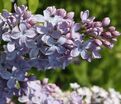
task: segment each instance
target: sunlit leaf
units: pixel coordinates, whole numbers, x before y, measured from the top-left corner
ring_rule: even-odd
[[[28,4],[29,8],[32,12],[32,13],[36,12],[37,9],[39,5],[39,0],[28,0]]]
[[[3,6],[3,0],[0,0],[0,13],[4,7]]]
[[[6,10],[11,11],[12,5],[11,1],[9,0],[3,0],[4,9],[8,9]]]
[[[23,5],[27,4],[27,0],[18,0],[17,3],[19,5]]]

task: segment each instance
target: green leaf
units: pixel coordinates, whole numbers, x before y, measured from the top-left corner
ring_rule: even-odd
[[[27,0],[18,0],[17,3],[19,5],[26,5],[27,4]]]
[[[8,9],[6,10],[11,11],[12,5],[11,1],[9,0],[4,0],[4,4],[2,5],[4,5],[4,9]]]
[[[0,0],[0,12],[2,12],[3,7],[4,9],[3,4],[3,0]]]
[[[28,0],[28,4],[29,8],[32,12],[33,13],[35,13],[38,8],[39,4],[39,0]]]

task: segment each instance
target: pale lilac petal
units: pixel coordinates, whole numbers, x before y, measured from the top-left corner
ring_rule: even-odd
[[[66,15],[66,13],[65,9],[57,9],[56,11],[56,15],[63,17],[67,16]]]
[[[82,22],[87,20],[87,19],[89,16],[89,11],[87,10],[85,11],[80,13],[80,16],[82,20]]]
[[[47,22],[47,24],[46,22],[44,26],[48,26],[47,27],[46,29],[49,31],[53,31],[54,27],[53,27],[52,23]]]
[[[25,34],[28,38],[32,38],[36,36],[37,35],[34,30],[30,29],[28,30],[27,30]]]
[[[58,26],[58,30],[60,30],[62,34],[67,34],[65,33],[69,32],[70,28],[70,24],[69,23],[64,21],[64,22],[59,23]]]
[[[101,58],[101,56],[97,51],[93,51],[92,54],[93,58]]]
[[[11,73],[7,71],[3,70],[0,71],[0,76],[4,79],[10,79],[11,75]]]
[[[67,39],[64,37],[60,37],[57,42],[58,44],[62,45],[66,43]]]
[[[58,39],[61,35],[60,31],[55,31],[54,32],[53,31],[51,35],[54,39]]]
[[[12,33],[13,33],[16,32],[14,33],[20,32],[19,28],[20,27],[16,26],[12,29]]]
[[[8,33],[4,33],[3,35],[2,33],[2,39],[5,41],[11,41],[10,36],[12,34]]]
[[[17,40],[15,39],[19,39],[22,34],[21,32],[13,32],[10,37],[12,37],[10,38]]]
[[[37,27],[36,29],[37,33],[42,34],[46,33],[44,32],[48,30],[44,27]]]
[[[57,52],[61,54],[65,53],[66,52],[66,48],[65,48],[62,46],[58,46],[57,48]]]
[[[33,16],[29,19],[31,19],[36,22],[45,22],[45,19],[43,15],[38,14]]]
[[[55,46],[50,47],[46,52],[45,55],[50,55],[54,53],[56,51],[57,47]]]
[[[48,7],[45,11],[44,9],[43,15],[44,13],[45,18],[47,18],[55,14],[56,10],[55,6],[51,6],[53,7]]]
[[[76,32],[74,33],[72,33],[72,37],[74,40],[78,39],[76,40],[81,40],[81,34]]]
[[[21,96],[23,97],[19,97],[18,100],[19,102],[24,103],[28,102],[29,100],[27,96]]]
[[[50,15],[54,15],[56,13],[56,9],[55,6],[49,6],[51,7],[47,7],[46,11],[50,12]]]
[[[16,73],[15,71],[15,78],[19,81],[23,81],[25,78],[25,73],[22,71],[18,71],[18,69]]]
[[[51,14],[48,10],[44,10],[43,12],[44,16],[46,19],[50,17],[51,15]]]
[[[31,49],[31,51],[29,53],[29,55],[31,59],[35,59],[37,56],[39,52],[39,49],[35,48]]]
[[[20,15],[20,13],[21,15],[23,11],[22,10],[22,9],[15,4],[14,5],[14,9],[16,13]]]
[[[72,28],[72,31],[75,32],[79,30],[81,28],[81,24],[79,23],[75,23]]]
[[[74,48],[71,52],[70,55],[73,57],[77,57],[79,54],[80,53],[78,48]]]
[[[21,32],[25,32],[23,31],[27,30],[27,25],[26,27],[25,23],[21,23],[19,26]]]
[[[95,18],[94,16],[91,17],[90,18],[89,16],[88,21],[92,22]]]
[[[15,43],[11,42],[10,41],[7,45],[8,52],[11,52],[15,50]]]
[[[24,42],[26,44],[27,37],[23,35],[24,36],[21,36],[19,40],[19,44],[22,45]]]
[[[17,53],[18,52],[14,51],[10,53],[7,53],[6,59],[8,60],[12,60],[15,59]]]
[[[30,39],[26,41],[26,45],[29,49],[30,48],[36,47],[36,44],[34,40],[30,40]]]
[[[58,23],[63,21],[63,18],[60,16],[56,16],[52,18],[49,18],[48,21],[54,26],[58,24]]]
[[[84,59],[88,59],[89,56],[88,55],[86,51],[85,50],[81,50],[80,54],[83,60]]]
[[[14,78],[10,78],[7,83],[8,88],[10,89],[15,87],[16,81]]]
[[[74,12],[70,12],[68,13],[67,14],[67,18],[72,19],[73,19],[74,15]]]
[[[74,42],[70,39],[69,39],[65,42],[68,44],[72,44],[73,46]]]
[[[47,35],[43,35],[41,39],[43,42],[50,46],[52,46],[53,45],[55,41],[54,41],[52,37],[51,39],[51,37]]]

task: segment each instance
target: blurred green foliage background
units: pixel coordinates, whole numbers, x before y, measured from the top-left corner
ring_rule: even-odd
[[[112,50],[107,49],[103,49],[101,53],[102,55],[102,59],[92,61],[91,63],[85,61],[80,59],[80,64],[72,64],[68,66],[65,70],[58,70],[60,69],[54,70],[37,71],[34,69],[30,72],[34,74],[40,79],[42,79],[45,77],[49,78],[50,82],[54,82],[62,88],[62,89],[67,90],[69,87],[69,83],[73,82],[77,82],[82,86],[87,86],[98,85],[104,88],[108,88],[112,87],[119,91],[121,91],[121,38],[119,38],[118,41],[115,46]],[[80,11],[85,10],[90,10],[90,14],[97,17],[97,20],[100,20],[108,16],[110,17],[112,21],[111,23],[116,26],[119,31],[121,31],[121,0],[15,0],[18,5],[24,4],[28,6],[30,10],[34,13],[42,13],[43,10],[46,9],[47,6],[55,6],[58,8],[64,8],[68,11],[74,11],[75,13],[75,20],[78,21],[80,20]],[[0,0],[0,12],[2,12],[2,9],[7,9],[8,11],[12,11],[13,7],[13,5],[11,1],[9,0]]]

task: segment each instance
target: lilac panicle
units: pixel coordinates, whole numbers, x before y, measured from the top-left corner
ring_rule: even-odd
[[[90,62],[92,59],[96,59],[101,58],[100,51],[103,45],[104,46],[109,48],[113,48],[115,42],[120,34],[114,26],[110,25],[111,22],[109,17],[105,17],[102,21],[95,21],[95,17],[89,17],[89,10],[83,11],[80,14],[81,21],[77,24],[74,20],[74,12],[68,12],[64,9],[58,9],[54,6],[46,8],[43,12],[43,14],[33,14],[29,11],[27,7],[23,5],[19,6],[18,7],[15,3],[14,8],[14,13],[9,12],[4,9],[0,15],[0,39],[1,43],[0,54],[0,83],[4,83],[0,85],[0,104],[4,104],[10,101],[12,96],[19,96],[19,101],[24,103],[33,104],[33,103],[38,104],[69,104],[66,101],[70,104],[82,104],[82,97],[75,91],[70,94],[69,98],[63,99],[59,99],[57,92],[62,96],[63,94],[61,90],[54,84],[48,84],[46,79],[44,82],[35,80],[33,81],[29,79],[28,71],[33,67],[39,70],[60,68],[64,68],[73,61],[77,57],[81,56],[81,58]]]
[[[1,39],[6,42],[7,42],[7,44],[3,46],[5,54],[6,54],[6,59],[9,60],[13,61],[18,58],[20,57],[23,61],[26,61],[29,65],[30,63],[30,67],[35,67],[38,69],[50,69],[60,67],[65,68],[69,63],[73,61],[74,58],[80,56],[85,60],[91,61],[93,59],[97,58],[101,58],[101,55],[99,53],[103,45],[107,47],[112,48],[117,38],[120,34],[113,26],[109,26],[110,24],[110,19],[107,17],[105,18],[101,21],[95,21],[95,17],[89,17],[89,11],[87,10],[83,12],[80,13],[81,18],[81,22],[80,23],[76,23],[73,18],[74,16],[74,12],[68,12],[64,9],[57,9],[53,6],[54,7],[48,7],[43,11],[43,15],[40,14],[34,15],[29,11],[28,11],[27,7],[23,5],[18,7],[15,4],[14,9],[15,9],[15,13],[10,13],[6,10],[3,11],[1,15]],[[88,41],[87,39],[85,40],[86,37],[88,37]]]
[[[23,103],[34,104],[32,103],[37,104],[63,104],[63,101],[60,99],[56,97],[56,94],[62,93],[59,87],[58,87],[54,84],[48,84],[48,83],[47,79],[42,80],[44,81],[35,80],[33,81],[29,80],[23,83],[23,86],[21,87],[20,92],[21,96],[17,99],[21,102]]]
[[[48,79],[45,78],[43,81],[35,80],[28,80],[28,81],[23,83],[23,86],[21,86],[20,93],[18,100],[22,103],[33,104],[102,104],[120,104],[121,102],[121,94],[113,89],[111,88],[107,90],[107,91],[102,88],[97,86],[93,86],[89,88],[87,87],[81,87],[76,83],[72,83],[70,84],[72,89],[72,91],[67,92],[63,92],[57,85],[50,83],[48,83]]]

